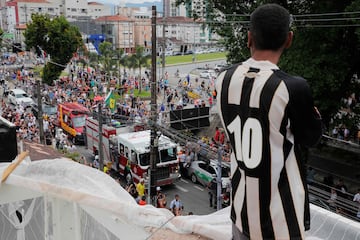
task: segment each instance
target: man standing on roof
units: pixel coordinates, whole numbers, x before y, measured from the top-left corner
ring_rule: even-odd
[[[294,33],[290,31],[291,17],[287,10],[276,4],[266,4],[257,8],[250,16],[250,28],[248,32],[248,44],[251,54],[251,58],[242,63],[234,65],[220,74],[217,81],[218,105],[221,120],[234,152],[231,154],[232,170],[232,203],[231,218],[233,222],[233,239],[305,239],[305,230],[310,229],[310,217],[308,193],[301,150],[317,143],[322,133],[320,114],[314,106],[309,86],[304,78],[291,76],[280,70],[277,64],[284,50],[290,47]]]

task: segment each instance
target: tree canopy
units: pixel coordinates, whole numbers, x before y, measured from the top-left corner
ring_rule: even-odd
[[[47,61],[44,67],[42,77],[44,82],[52,86],[54,80],[58,78],[63,70],[71,59],[79,47],[83,45],[81,35],[77,27],[70,25],[64,16],[62,16],[51,18],[47,15],[39,14],[32,14],[31,19],[32,19],[31,23],[27,24],[27,28],[24,34],[27,50],[34,49],[38,56],[42,56],[43,52],[42,51],[51,56],[51,61]]]
[[[342,98],[346,98],[353,92],[359,93],[359,82],[354,78],[354,74],[359,75],[360,54],[359,41],[360,31],[359,18],[360,2],[355,0],[335,1],[324,1],[301,0],[293,1],[279,0],[275,1],[263,0],[258,1],[252,0],[235,1],[221,0],[206,0],[208,12],[205,20],[212,30],[224,38],[224,43],[228,51],[227,60],[231,63],[243,61],[251,56],[247,46],[247,34],[251,12],[259,5],[266,3],[277,3],[288,9],[293,18],[293,24],[294,38],[292,47],[285,52],[279,63],[280,68],[291,74],[304,77],[309,83],[313,91],[315,103],[321,111],[324,122],[327,126],[341,107]],[[192,0],[177,0],[177,4],[184,3],[189,4]]]

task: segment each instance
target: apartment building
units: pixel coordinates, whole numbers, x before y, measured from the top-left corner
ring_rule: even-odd
[[[111,9],[109,6],[95,2],[87,2],[87,0],[15,0],[5,1],[1,0],[0,4],[1,12],[1,17],[0,21],[1,27],[5,32],[14,33],[18,25],[28,23],[31,19],[31,15],[34,13],[47,14],[51,16],[56,16],[63,15],[70,21],[80,18],[94,19],[102,16],[111,14]]]

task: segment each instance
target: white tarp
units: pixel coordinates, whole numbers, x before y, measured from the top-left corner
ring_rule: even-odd
[[[178,233],[184,234],[195,233],[208,238],[226,240],[231,238],[230,208],[227,208],[209,215],[197,216],[182,216],[174,217],[169,210],[156,208],[151,205],[141,206],[137,205],[134,199],[111,177],[97,170],[64,158],[51,160],[44,160],[32,162],[28,159],[22,162],[0,187],[0,238],[4,234],[14,234],[5,229],[5,223],[10,224],[9,218],[10,214],[16,220],[16,215],[27,216],[20,221],[25,226],[30,217],[30,212],[43,211],[37,217],[43,217],[43,220],[37,220],[36,227],[44,230],[43,239],[65,239],[66,231],[75,239],[120,239],[119,234],[121,234],[121,239],[148,239],[154,229],[165,228]],[[309,239],[351,239],[360,240],[360,224],[312,205],[312,230],[307,234]],[[0,166],[0,177],[8,164],[3,162]],[[32,199],[38,199],[36,203],[41,203],[31,209]],[[24,234],[19,229],[18,234]],[[46,225],[41,228],[37,225]],[[21,240],[26,238],[16,238]]]

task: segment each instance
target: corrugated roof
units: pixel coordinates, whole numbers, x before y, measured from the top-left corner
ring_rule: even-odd
[[[101,5],[101,6],[104,4],[97,2],[88,2],[88,5]]]
[[[113,22],[125,21],[130,22],[128,21],[133,21],[133,20],[125,16],[121,15],[112,15],[110,16],[102,16],[96,19],[96,21],[100,21]]]
[[[26,3],[47,3],[49,4],[50,2],[46,0],[12,0],[7,2],[8,3],[14,2],[19,3],[23,2]]]

